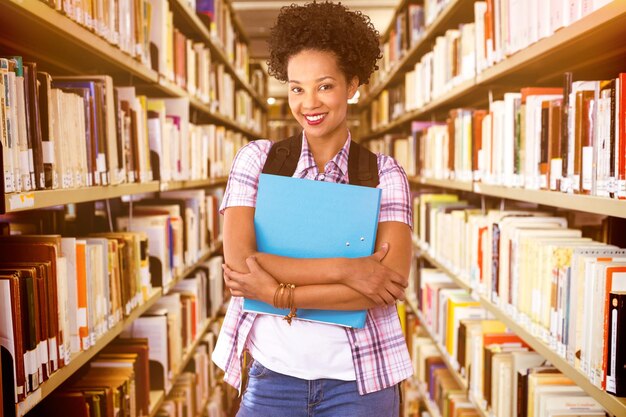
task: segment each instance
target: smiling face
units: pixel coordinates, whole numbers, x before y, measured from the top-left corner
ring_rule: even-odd
[[[341,144],[346,140],[347,124],[347,101],[355,94],[358,87],[358,80],[355,76],[349,83],[339,67],[335,56],[330,52],[314,50],[303,50],[289,59],[287,69],[289,82],[289,104],[293,115],[306,132],[307,139],[312,140],[336,141]]]

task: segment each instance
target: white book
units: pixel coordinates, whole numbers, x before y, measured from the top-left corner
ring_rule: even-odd
[[[170,367],[174,372],[179,371],[184,349],[188,346],[183,345],[182,337],[183,320],[181,298],[179,293],[170,293],[160,298],[153,307],[149,310],[148,314],[164,309],[167,310],[168,332],[168,347],[170,360]]]
[[[190,172],[189,170],[191,158],[188,137],[189,139],[189,121],[190,117],[189,112],[189,98],[172,98],[170,99],[164,99],[167,115],[179,118],[180,124],[179,134],[180,134],[179,150],[181,170],[178,174],[174,176],[174,179],[184,180],[190,178]]]
[[[120,337],[125,338],[147,338],[149,349],[149,359],[158,363],[159,367],[151,367],[151,374],[154,370],[159,373],[158,378],[155,374],[155,379],[160,379],[164,381],[164,391],[169,392],[172,386],[172,382],[169,377],[171,369],[169,347],[170,342],[174,343],[178,340],[180,340],[180,336],[173,340],[169,340],[170,331],[168,321],[168,312],[166,309],[152,310],[149,314],[139,317],[123,330]],[[153,387],[156,389],[162,387]]]
[[[68,328],[68,332],[65,336],[65,340],[69,342],[69,347],[66,351],[66,364],[68,363],[72,353],[80,352],[80,338],[78,330],[78,310],[77,277],[76,264],[77,260],[76,255],[76,238],[61,238],[61,254],[66,260],[67,287],[66,302]]]
[[[159,259],[161,265],[162,283],[164,288],[167,288],[173,279],[169,259],[170,255],[169,238],[169,215],[161,215],[139,216],[136,215],[131,218],[127,217],[121,217],[117,218],[117,229],[122,231],[143,232],[148,236],[148,250],[151,256]]]
[[[475,49],[476,55],[476,73],[479,74],[487,67],[486,59],[485,40],[485,13],[487,9],[486,1],[476,1],[474,4],[474,18],[476,26],[475,31],[475,37],[476,45]]]

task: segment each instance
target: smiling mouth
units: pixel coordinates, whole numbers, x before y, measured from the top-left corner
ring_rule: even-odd
[[[327,113],[322,113],[320,114],[308,115],[304,115],[305,119],[306,119],[309,125],[315,125],[321,123],[324,119],[326,117]]]

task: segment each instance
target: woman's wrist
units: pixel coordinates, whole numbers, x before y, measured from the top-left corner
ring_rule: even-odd
[[[355,259],[349,258],[337,258],[337,267],[333,269],[334,276],[332,277],[334,283],[347,285],[348,280],[351,276],[351,273],[354,269],[354,265]]]

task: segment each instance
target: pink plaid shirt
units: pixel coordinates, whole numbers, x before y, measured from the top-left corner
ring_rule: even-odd
[[[361,395],[393,386],[412,375],[412,366],[395,305],[368,309],[365,327],[361,329],[346,328],[347,337],[351,348],[358,388]],[[243,301],[242,297],[232,297],[220,333],[212,358],[216,365],[225,371],[224,380],[236,388],[240,388],[242,371],[241,358],[256,314],[242,311]],[[238,206],[255,207],[258,181],[272,144],[269,140],[258,140],[248,144],[238,152],[232,167],[220,212],[229,207]],[[412,219],[409,188],[406,174],[393,158],[378,154],[379,188],[382,189],[379,222],[392,221],[404,222],[412,228]],[[300,158],[293,177],[339,183],[348,183],[348,156],[350,145],[350,134],[344,146],[333,159],[326,164],[324,173],[320,173],[304,137]]]

